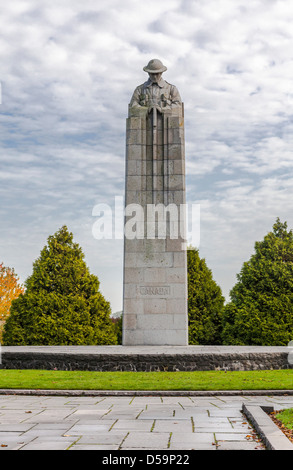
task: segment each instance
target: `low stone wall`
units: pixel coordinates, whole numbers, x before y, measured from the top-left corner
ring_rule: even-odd
[[[237,371],[250,370],[288,369],[293,367],[288,361],[288,353],[285,347],[274,349],[259,348],[255,351],[245,350],[240,352],[234,348],[224,348],[222,353],[220,346],[211,352],[208,346],[206,351],[202,347],[197,350],[190,346],[190,353],[174,351],[174,353],[161,353],[157,351],[146,353],[137,351],[123,354],[123,347],[117,352],[113,353],[110,346],[108,353],[105,346],[100,353],[98,347],[96,351],[91,350],[78,352],[78,346],[75,353],[73,346],[68,352],[64,346],[64,352],[54,348],[46,348],[42,351],[37,349],[16,348],[2,348],[2,362],[0,368],[11,369],[81,370],[100,371],[183,371],[232,370]]]

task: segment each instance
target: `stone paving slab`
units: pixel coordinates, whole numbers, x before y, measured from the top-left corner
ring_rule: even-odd
[[[157,354],[157,353],[166,355],[173,354],[195,354],[201,352],[208,352],[212,353],[221,352],[233,353],[246,352],[256,353],[261,351],[266,352],[281,352],[288,351],[287,346],[221,346],[223,345],[215,346],[196,345],[180,346],[122,346],[118,345],[96,346],[75,346],[2,346],[1,348],[2,354],[9,352],[25,352],[44,353],[81,354],[108,354],[119,355],[123,354],[130,355],[144,354],[149,355]]]
[[[218,441],[218,445],[217,450],[230,450],[243,451],[248,450],[246,451],[251,451],[255,450],[255,444],[254,442],[246,441],[247,442],[241,441],[242,442],[236,441]]]
[[[151,451],[159,450],[256,450],[264,448],[253,435],[253,431],[247,419],[242,413],[243,402],[249,406],[270,406],[279,409],[293,406],[293,396],[211,396],[201,397],[161,396],[119,397],[115,396],[99,397],[82,397],[10,396],[0,395],[0,450],[89,450],[93,449],[106,451],[147,449]]]
[[[162,450],[167,449],[170,437],[170,432],[150,433],[146,434],[145,432],[133,431],[128,433],[126,437],[121,446],[121,449],[144,449],[151,450],[153,449],[158,450]]]

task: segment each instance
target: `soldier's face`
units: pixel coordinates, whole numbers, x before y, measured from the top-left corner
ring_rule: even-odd
[[[162,75],[162,73],[149,73],[150,80],[155,83],[158,83]]]

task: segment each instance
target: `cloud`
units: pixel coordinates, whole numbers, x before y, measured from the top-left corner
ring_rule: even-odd
[[[262,238],[279,215],[293,227],[292,206],[292,140],[293,90],[292,25],[293,15],[289,2],[273,0],[219,0],[197,1],[181,0],[138,2],[133,0],[83,1],[72,0],[68,2],[25,0],[17,0],[1,5],[2,26],[0,35],[2,102],[0,109],[0,191],[1,199],[0,222],[0,257],[25,279],[30,273],[32,263],[49,236],[66,222],[82,246],[91,269],[100,277],[101,287],[108,294],[114,310],[121,310],[121,270],[123,251],[121,244],[114,240],[99,244],[92,236],[92,208],[99,202],[113,203],[115,195],[124,195],[125,121],[132,92],[147,77],[142,68],[152,58],[158,57],[168,66],[165,79],[177,85],[185,105],[187,200],[201,204],[201,251],[226,294],[232,286],[241,264],[250,254],[256,239]]]

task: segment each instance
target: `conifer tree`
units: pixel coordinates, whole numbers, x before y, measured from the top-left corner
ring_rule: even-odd
[[[91,274],[84,260],[84,256],[79,245],[73,242],[73,236],[64,225],[56,234],[48,237],[48,243],[42,250],[39,258],[34,262],[32,275],[25,281],[25,292],[12,302],[9,318],[5,324],[3,339],[5,345],[87,345],[116,344],[116,338],[113,325],[110,319],[110,305],[99,291],[99,280],[95,275]]]
[[[200,344],[207,345],[220,344],[221,340],[221,315],[224,303],[224,299],[220,288],[216,283],[213,278],[211,270],[206,265],[205,259],[201,259],[197,249],[190,247],[187,251],[188,273],[188,309],[189,331],[189,344]]]
[[[287,223],[281,223],[279,217],[273,227],[273,231],[268,233],[261,242],[255,242],[255,252],[248,261],[243,264],[241,271],[237,276],[238,281],[230,292],[230,302],[225,306],[223,318],[223,344],[248,345],[287,345],[293,338],[293,233],[287,230]]]

